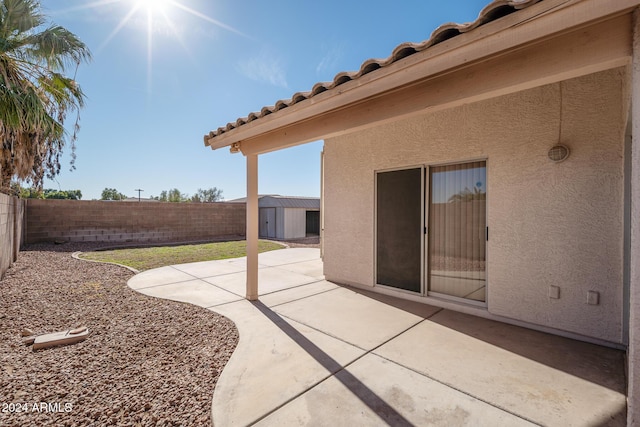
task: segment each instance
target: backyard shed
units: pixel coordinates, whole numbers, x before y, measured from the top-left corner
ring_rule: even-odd
[[[274,195],[260,195],[258,199],[259,211],[259,238],[282,240],[296,239],[320,235],[320,198],[306,197],[297,197]],[[233,203],[246,203],[246,198],[230,200]]]
[[[358,71],[339,73],[332,82],[316,84],[309,92],[297,93],[205,135],[205,144],[213,149],[228,147],[247,156],[247,235],[248,243],[247,299],[257,299],[258,158],[261,154],[320,139],[324,140],[321,194],[324,272],[327,280],[604,345],[628,349],[628,425],[640,423],[640,143],[640,0],[496,0],[485,7],[474,23],[441,25],[425,42],[400,44],[387,59],[366,60]]]

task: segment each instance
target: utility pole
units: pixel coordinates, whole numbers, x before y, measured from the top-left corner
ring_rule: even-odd
[[[145,190],[141,189],[136,189],[133,191],[137,191],[138,193],[138,200],[140,203],[141,199],[140,194]]]

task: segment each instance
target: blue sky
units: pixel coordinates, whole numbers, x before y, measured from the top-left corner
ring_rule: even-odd
[[[438,26],[447,22],[467,22],[475,19],[488,0],[445,1],[441,0],[362,1],[306,0],[238,1],[224,0],[42,0],[43,10],[53,21],[78,35],[91,49],[95,59],[77,69],[77,80],[87,96],[86,106],[81,112],[75,171],[69,172],[69,155],[65,156],[62,172],[55,181],[45,181],[45,188],[80,189],[85,200],[99,198],[105,186],[136,197],[135,189],[143,189],[143,198],[174,188],[192,195],[199,188],[219,187],[227,200],[245,196],[245,158],[240,154],[230,154],[227,149],[213,151],[203,145],[203,134],[299,92],[310,90],[317,81],[331,81],[338,72],[356,70],[368,58],[386,58],[399,43],[423,41]],[[259,156],[259,193],[319,197],[321,141]],[[147,2],[162,6],[147,8]]]

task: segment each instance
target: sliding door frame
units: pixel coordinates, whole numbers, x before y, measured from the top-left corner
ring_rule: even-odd
[[[454,161],[450,161],[438,163],[423,164],[376,170],[374,172],[374,230],[373,261],[374,286],[387,288],[395,291],[423,297],[430,299],[438,299],[481,307],[488,307],[489,294],[488,289],[489,280],[487,267],[488,263],[488,211],[489,207],[488,198],[485,207],[486,214],[485,233],[485,284],[486,290],[485,301],[480,301],[448,295],[430,291],[430,276],[431,266],[429,260],[429,244],[430,236],[429,221],[431,198],[432,198],[430,177],[431,173],[431,168],[477,162],[484,162],[486,176],[486,192],[489,192],[488,185],[489,163],[487,157],[480,157]],[[421,238],[420,293],[392,286],[379,283],[377,277],[378,267],[377,263],[378,239],[378,189],[377,178],[379,173],[408,170],[421,169],[421,207],[422,227]]]
[[[373,226],[374,230],[373,234],[374,238],[373,253],[373,268],[374,286],[380,286],[413,295],[425,295],[425,273],[425,234],[421,232],[420,241],[420,285],[420,291],[417,292],[379,283],[378,282],[378,196],[378,174],[381,173],[419,169],[421,170],[420,182],[421,188],[420,192],[421,196],[421,202],[420,204],[422,223],[423,228],[426,227],[425,222],[426,213],[425,212],[425,198],[426,190],[425,186],[426,180],[425,174],[427,170],[423,164],[412,165],[394,168],[374,170],[374,222]],[[417,232],[419,232],[417,224]]]

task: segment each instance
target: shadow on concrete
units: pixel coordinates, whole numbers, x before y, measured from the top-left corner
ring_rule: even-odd
[[[311,356],[348,389],[361,401],[367,406],[390,426],[407,427],[414,425],[410,422],[363,383],[344,368],[334,359],[322,350],[269,308],[259,301],[253,301],[252,304],[263,314]]]
[[[342,286],[347,289],[423,318],[526,358],[626,395],[625,355],[624,351],[579,341],[504,323],[435,307],[419,302],[406,300],[349,286]]]

